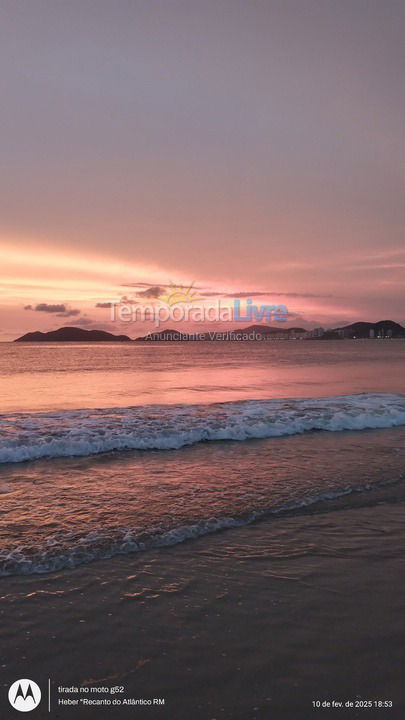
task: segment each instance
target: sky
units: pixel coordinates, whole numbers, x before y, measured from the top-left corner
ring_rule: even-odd
[[[401,0],[109,0],[29,1],[1,0],[0,11],[1,172],[0,177],[0,340],[11,340],[30,330],[50,330],[68,324],[140,335],[146,328],[138,324],[124,328],[111,318],[108,302],[126,297],[134,303],[156,300],[157,288],[194,283],[203,302],[238,297],[288,306],[290,325],[335,327],[358,320],[392,319],[405,324],[404,160],[405,3]]]

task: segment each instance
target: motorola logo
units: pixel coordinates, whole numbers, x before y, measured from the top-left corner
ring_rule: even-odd
[[[29,679],[18,679],[9,687],[8,698],[11,705],[14,709],[23,712],[27,712],[31,711],[37,707],[41,700],[41,691],[37,683]]]

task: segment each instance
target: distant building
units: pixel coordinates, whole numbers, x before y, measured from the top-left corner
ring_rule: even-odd
[[[325,332],[323,328],[322,327],[318,327],[306,332],[304,337],[307,339],[310,338],[318,338],[323,336]]]
[[[288,335],[288,338],[293,340],[302,339],[308,336],[306,331],[302,332],[298,332],[294,330],[291,330]]]
[[[375,337],[375,333],[374,329],[370,329],[369,332],[369,337],[370,339],[374,339]]]

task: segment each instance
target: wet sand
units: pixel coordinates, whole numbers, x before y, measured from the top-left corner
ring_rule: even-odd
[[[1,719],[18,715],[6,702],[6,689],[15,679],[28,677],[39,683],[44,699],[31,716],[37,718],[144,718],[148,720],[299,720],[314,717],[404,718],[405,694],[403,679],[405,636],[403,555],[405,547],[404,506],[403,502],[274,518],[160,550],[98,562],[49,575],[5,578],[0,581],[1,619],[3,630]],[[80,688],[124,686],[123,694],[93,693],[89,697],[106,698],[165,699],[165,705],[119,706],[57,706],[58,698],[80,698]],[[313,708],[313,702],[377,701],[393,701],[393,708]],[[58,686],[77,686],[78,694],[58,693]],[[47,678],[51,678],[51,714],[48,713]]]

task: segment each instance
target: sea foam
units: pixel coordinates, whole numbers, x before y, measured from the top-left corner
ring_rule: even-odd
[[[0,577],[15,575],[33,575],[53,572],[68,568],[74,568],[95,560],[108,559],[118,556],[142,552],[156,548],[170,547],[191,540],[220,531],[246,526],[256,521],[268,517],[299,512],[318,505],[320,510],[325,509],[324,502],[332,502],[354,493],[367,493],[374,488],[378,489],[390,485],[397,485],[401,478],[390,481],[384,481],[373,486],[367,484],[358,486],[337,488],[333,490],[313,492],[302,496],[293,501],[276,506],[244,513],[238,516],[221,516],[186,524],[178,525],[168,529],[156,527],[142,530],[140,538],[133,529],[121,529],[118,535],[107,528],[97,533],[91,532],[63,548],[58,545],[55,549],[49,541],[42,547],[28,553],[22,545],[9,551],[0,551]]]
[[[314,431],[326,431],[330,432],[388,428],[405,425],[405,396],[397,394],[360,394],[347,396],[312,399],[292,399],[254,400],[194,405],[157,405],[91,410],[70,410],[46,413],[17,413],[0,416],[0,463],[10,463],[47,458],[91,455],[105,452],[129,450],[172,450],[196,443],[212,441],[237,441],[285,436]]]

